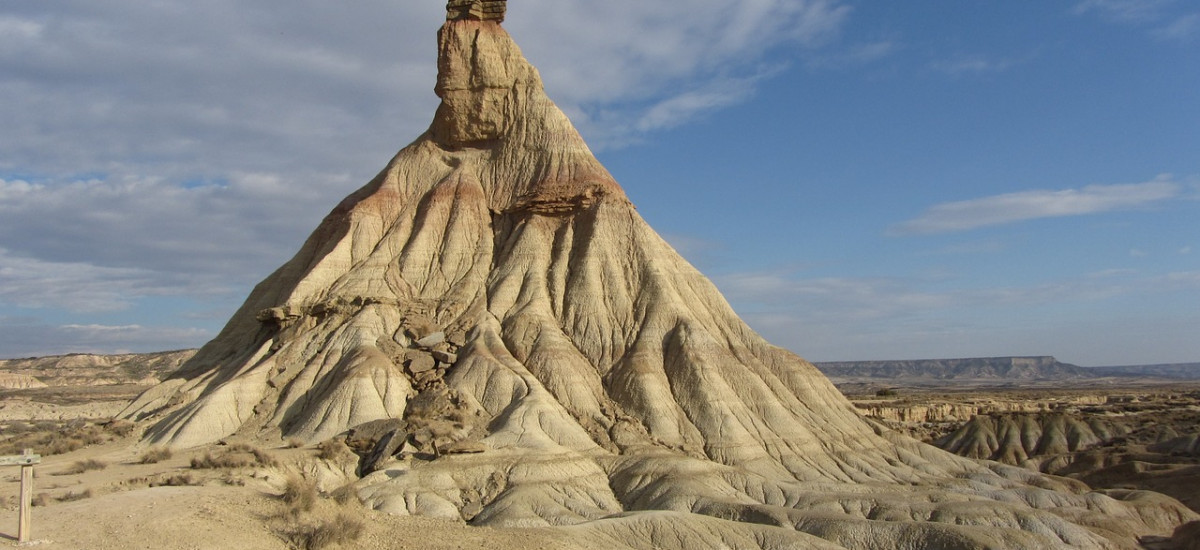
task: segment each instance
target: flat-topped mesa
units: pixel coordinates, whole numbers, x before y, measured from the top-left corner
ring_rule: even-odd
[[[502,22],[505,16],[506,8],[506,0],[450,0],[447,5],[447,20],[473,20]]]

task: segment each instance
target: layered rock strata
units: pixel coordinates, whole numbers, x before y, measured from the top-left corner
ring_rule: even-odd
[[[232,436],[319,442],[380,419],[400,419],[409,437],[395,450],[403,460],[373,460],[371,474],[359,481],[360,494],[374,508],[500,526],[561,526],[614,548],[685,548],[703,542],[733,548],[1133,548],[1138,533],[1162,533],[1196,516],[1176,502],[1156,494],[1094,493],[1081,484],[999,464],[967,460],[868,424],[810,363],[765,341],[740,320],[712,284],[649,227],[542,87],[541,79],[494,17],[452,1],[439,36],[437,93],[442,100],[429,130],[398,153],[374,180],[342,201],[324,220],[295,257],[258,285],[221,333],[171,378],[134,401],[123,415],[148,422],[147,441],[186,448]],[[443,453],[456,446],[482,452]]]

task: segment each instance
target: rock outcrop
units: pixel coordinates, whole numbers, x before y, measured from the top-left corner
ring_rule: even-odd
[[[48,386],[32,375],[0,372],[0,389],[20,389],[43,388]]]
[[[438,37],[438,109],[428,131],[398,153],[376,178],[333,209],[294,258],[258,285],[225,328],[176,374],[137,399],[123,414],[150,424],[145,436],[150,443],[188,447],[230,436],[320,442],[381,418],[404,420],[390,433],[408,436],[393,452],[383,433],[370,447],[400,454],[390,462],[375,457],[359,493],[375,509],[497,526],[560,526],[617,548],[686,548],[703,544],[736,548],[1134,548],[1137,534],[1163,533],[1196,516],[1177,502],[1151,493],[1108,494],[1018,468],[970,461],[869,424],[812,364],[763,340],[738,317],[711,283],[651,229],[542,88],[540,77],[500,25],[495,2],[452,3]]]

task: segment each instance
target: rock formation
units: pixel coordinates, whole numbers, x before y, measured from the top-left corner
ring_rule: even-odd
[[[319,442],[380,419],[402,419],[401,446],[382,434],[377,445],[393,446],[399,458],[371,464],[375,471],[359,481],[360,495],[377,509],[499,526],[558,525],[616,548],[684,548],[704,542],[734,548],[1133,548],[1138,533],[1170,534],[1177,525],[1197,517],[1172,499],[1148,493],[1098,493],[1071,482],[1000,464],[979,464],[867,424],[811,363],[766,342],[741,321],[711,283],[651,230],[566,118],[545,95],[539,75],[499,24],[503,2],[451,2],[438,38],[438,109],[428,131],[398,153],[375,179],[337,205],[294,257],[258,285],[221,333],[169,379],[141,396],[123,414],[150,424],[145,436],[153,444],[196,446],[231,437]]]
[[[49,386],[32,375],[0,372],[0,389],[19,389],[42,388]]]

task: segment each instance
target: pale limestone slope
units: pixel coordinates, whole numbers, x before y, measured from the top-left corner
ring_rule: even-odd
[[[369,420],[404,417],[412,427],[451,403],[457,416],[432,437],[444,447],[458,440],[481,440],[484,453],[395,462],[361,481],[362,493],[374,507],[392,512],[464,519],[486,525],[568,525],[590,536],[619,538],[624,546],[680,548],[713,536],[732,547],[959,548],[1133,548],[1135,534],[1166,532],[1192,515],[1176,502],[1149,494],[1104,496],[1071,482],[998,465],[984,466],[871,427],[811,364],[764,341],[740,320],[712,284],[647,226],[562,113],[546,98],[536,71],[496,21],[449,20],[439,35],[439,109],[429,131],[399,153],[373,181],[335,207],[294,258],[257,286],[223,331],[173,377],[136,400],[123,415],[152,422],[147,440],[182,447],[206,444],[234,434],[268,440],[321,441]],[[427,351],[445,359],[437,370],[413,367]],[[447,343],[422,344],[429,334],[447,334]],[[671,512],[621,516],[640,509]]]

